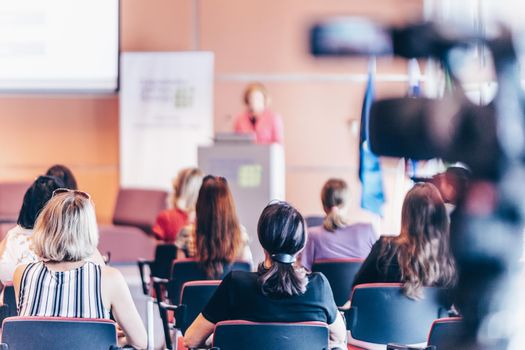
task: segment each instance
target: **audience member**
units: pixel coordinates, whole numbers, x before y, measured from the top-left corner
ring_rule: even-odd
[[[37,216],[47,202],[51,197],[54,190],[64,186],[62,180],[53,176],[39,176],[27,190],[24,196],[22,204],[17,221],[17,225],[8,231],[6,236],[0,244],[0,280],[3,284],[12,281],[15,269],[18,264],[33,262],[37,260],[36,256],[30,246],[33,229]]]
[[[187,168],[180,171],[173,183],[173,197],[171,205],[173,209],[164,210],[157,216],[156,221],[152,229],[153,232],[157,238],[167,243],[173,243],[176,239],[177,235],[181,229],[189,224],[193,223],[195,214],[195,206],[199,190],[202,183],[203,175],[201,170],[197,168]]]
[[[132,299],[130,292],[122,275],[118,270],[111,267],[98,265],[88,260],[97,251],[98,231],[94,207],[87,193],[65,189],[57,189],[36,220],[33,237],[34,251],[40,261],[18,266],[13,280],[20,316],[99,318],[109,319],[111,312],[126,336],[119,340],[123,344],[129,342],[132,346],[143,349],[147,346],[146,332]]]
[[[33,227],[39,213],[51,197],[54,191],[64,186],[63,182],[58,178],[53,176],[39,176],[32,185],[25,193],[22,206],[19,215],[17,225],[9,231],[0,245],[0,280],[3,284],[12,281],[14,272],[17,265],[24,263],[34,262],[38,260],[31,243],[33,232]],[[91,259],[98,264],[105,264],[97,249]]]
[[[371,224],[363,223],[348,224],[347,215],[347,203],[349,198],[348,187],[345,181],[340,179],[330,179],[324,185],[321,192],[321,201],[326,215],[322,226],[309,228],[308,233],[308,240],[305,248],[302,254],[302,263],[306,268],[311,269],[313,262],[320,259],[335,258],[365,258],[370,253],[371,248],[378,238]]]
[[[185,346],[194,347],[202,345],[214,330],[214,325],[219,321],[236,319],[260,322],[289,322],[318,321],[328,323],[332,346],[338,346],[346,349],[345,339],[346,333],[344,322],[335,304],[329,283],[323,275],[318,273],[309,273],[299,264],[294,262],[307,241],[304,221],[300,213],[286,202],[269,204],[262,213],[258,223],[258,238],[265,252],[265,261],[260,264],[257,272],[232,271],[226,276],[207,305],[187,331],[184,338]]]
[[[64,185],[63,187],[68,189],[77,190],[78,188],[77,182],[71,170],[67,167],[63,165],[57,164],[49,168],[46,173],[47,176],[54,176],[62,180]]]
[[[417,299],[421,297],[421,287],[426,286],[452,287],[456,280],[455,263],[449,247],[449,219],[441,195],[435,186],[429,183],[417,183],[407,194],[403,203],[400,235],[396,237],[382,237],[373,247],[354,280],[354,285],[377,282],[402,282],[404,292],[409,298]]]
[[[196,224],[181,231],[175,243],[181,252],[178,257],[194,257],[199,260],[207,275],[212,278],[222,275],[224,263],[230,263],[236,260],[246,261],[252,263],[252,255],[248,243],[248,236],[244,228],[239,224],[234,201],[225,178],[208,175],[203,180],[196,203]]]

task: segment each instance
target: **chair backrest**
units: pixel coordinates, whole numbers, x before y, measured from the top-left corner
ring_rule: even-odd
[[[322,272],[328,280],[332,289],[336,305],[343,306],[350,298],[352,290],[352,286],[355,276],[359,270],[364,260],[365,259],[358,259],[349,258],[345,259],[324,259],[315,261],[312,266],[312,272]]]
[[[184,283],[181,293],[181,298],[180,303],[175,315],[176,324],[176,328],[180,330],[184,334],[191,324],[202,311],[210,299],[221,282],[220,280],[210,280],[206,281],[193,281]]]
[[[423,298],[419,300],[410,299],[403,294],[400,284],[375,283],[358,285],[354,288],[351,300],[351,307],[347,315],[347,328],[351,334],[350,344],[354,340],[371,343],[382,344],[394,343],[407,344],[418,344],[426,342],[429,329],[435,319],[445,316],[451,304],[450,295],[446,289],[427,287],[423,288]]]
[[[319,216],[313,215],[311,216],[307,216],[305,219],[305,220],[307,227],[313,227],[320,226],[322,225],[324,220],[324,216]]]
[[[435,320],[430,328],[430,332],[428,338],[428,345],[431,346],[431,345],[435,346],[437,350],[453,350],[458,349],[458,344],[457,342],[460,337],[461,327],[461,318],[457,317],[453,317],[451,318],[443,318]]]
[[[329,331],[326,324],[319,322],[289,323],[257,323],[245,321],[226,321],[217,323],[215,327],[213,342],[213,349],[222,350],[265,350],[269,349],[290,350],[323,350],[328,349],[329,335]]]
[[[7,349],[12,350],[38,350],[42,349],[67,350],[75,349],[76,350],[109,349],[113,346],[117,346],[117,339],[115,323],[109,320],[95,319],[38,317],[11,317],[4,320],[2,330],[2,343],[7,345]]]
[[[16,316],[18,315],[17,310],[16,299],[15,294],[14,287],[11,283],[4,285],[3,296],[3,305],[6,305],[7,307],[8,312],[8,316]]]
[[[17,223],[18,215],[22,205],[24,195],[27,190],[31,185],[31,183],[25,182],[7,182],[3,183],[0,183],[0,223]]]
[[[120,225],[134,226],[139,228],[146,232],[150,232],[158,213],[166,208],[166,204],[167,192],[159,190],[133,189],[124,189],[120,188],[118,194],[113,217],[113,224]]]
[[[169,279],[172,267],[173,262],[177,256],[177,252],[178,248],[173,244],[157,244],[155,251],[155,255],[153,263],[151,267],[151,275],[157,277],[162,278]]]
[[[179,304],[182,287],[186,282],[201,280],[210,280],[203,270],[201,269],[199,264],[196,259],[179,259],[173,261],[170,282],[168,286],[168,297],[171,303],[175,305]],[[223,270],[222,276],[217,276],[220,280],[228,273],[233,270],[250,271],[251,267],[249,263],[245,262],[237,261],[230,264],[225,264]]]

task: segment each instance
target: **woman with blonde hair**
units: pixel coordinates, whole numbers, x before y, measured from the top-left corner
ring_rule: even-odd
[[[41,261],[17,266],[13,280],[20,316],[95,318],[109,319],[111,312],[126,336],[119,339],[120,344],[129,344],[137,348],[144,349],[147,345],[146,331],[134,304],[128,287],[121,273],[115,268],[98,265],[88,260],[96,251],[99,237],[94,207],[87,193],[66,189],[57,189],[36,220],[33,236],[34,252]]]
[[[156,221],[152,229],[153,232],[158,239],[168,243],[173,243],[176,239],[177,235],[182,228],[189,224],[193,223],[194,219],[196,202],[199,190],[202,182],[203,174],[201,170],[197,168],[187,168],[180,171],[173,183],[173,189],[172,208],[163,211],[157,216]]]
[[[348,187],[345,181],[341,179],[329,179],[324,185],[321,192],[321,201],[326,215],[322,226],[310,228],[308,241],[302,255],[302,262],[305,267],[311,269],[313,262],[320,259],[341,258],[366,258],[370,252],[371,248],[378,238],[372,225],[367,223],[359,223],[349,224],[347,216],[349,195]]]
[[[409,298],[420,299],[423,286],[452,287],[456,281],[455,262],[451,253],[449,243],[449,218],[442,198],[437,188],[429,183],[418,183],[407,193],[402,207],[401,230],[400,235],[395,237],[383,237],[375,244],[354,280],[354,285],[369,283],[383,282],[402,283],[404,292]]]

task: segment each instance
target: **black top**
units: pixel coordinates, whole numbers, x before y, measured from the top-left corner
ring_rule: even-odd
[[[256,322],[296,322],[317,321],[332,324],[335,320],[338,312],[329,283],[322,274],[314,273],[308,275],[309,282],[305,293],[301,295],[272,297],[263,295],[258,280],[258,274],[254,272],[231,271],[223,280],[202,313],[208,321],[215,323],[226,320],[244,320]]]
[[[386,237],[382,236],[373,246],[368,256],[363,263],[360,269],[354,279],[353,285],[368,283],[401,283],[401,273],[397,258],[395,255],[390,260],[388,264],[380,260],[381,252],[383,248],[386,254],[391,255],[395,248],[391,237]]]

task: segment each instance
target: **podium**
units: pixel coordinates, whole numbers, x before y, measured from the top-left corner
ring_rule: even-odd
[[[264,253],[257,237],[257,224],[259,216],[266,205],[272,200],[284,200],[285,194],[285,172],[284,151],[282,146],[278,144],[266,145],[259,145],[246,142],[216,142],[213,146],[198,147],[198,166],[207,174],[225,177],[233,194],[240,223],[245,227],[250,238],[250,248],[253,255],[255,266],[264,259]]]

